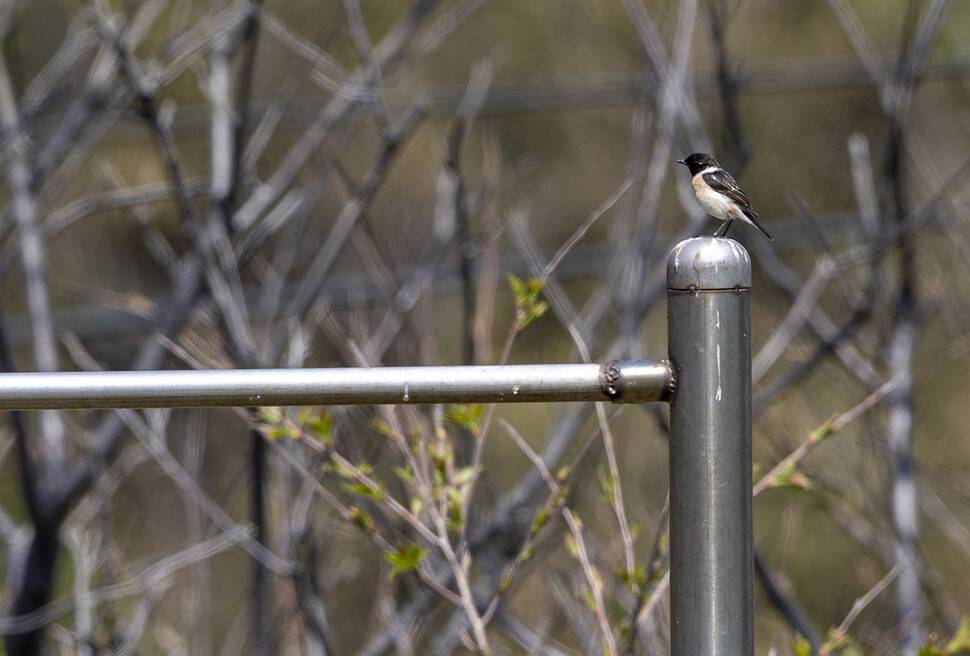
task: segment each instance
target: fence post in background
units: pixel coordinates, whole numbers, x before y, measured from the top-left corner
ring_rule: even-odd
[[[753,656],[753,591],[751,429],[750,285],[752,269],[747,251],[732,239],[702,237],[682,241],[669,255],[667,265],[669,355],[673,366],[675,391],[670,408],[670,563],[671,653],[675,656],[729,655]]]

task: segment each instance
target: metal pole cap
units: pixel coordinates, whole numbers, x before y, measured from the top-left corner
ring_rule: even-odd
[[[697,237],[682,241],[671,251],[667,261],[667,287],[672,290],[728,290],[751,288],[751,263],[749,255],[745,248],[732,239],[712,237]]]

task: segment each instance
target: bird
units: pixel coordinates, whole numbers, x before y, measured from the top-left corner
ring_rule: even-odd
[[[757,220],[758,214],[735,180],[728,172],[721,168],[713,156],[705,153],[694,153],[676,162],[687,166],[692,176],[692,184],[697,202],[707,213],[723,222],[713,236],[725,236],[733,220],[737,219],[753,225],[770,240],[774,240]]]

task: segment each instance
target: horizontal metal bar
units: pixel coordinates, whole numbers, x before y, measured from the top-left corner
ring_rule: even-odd
[[[26,410],[84,408],[214,407],[242,406],[403,404],[586,401],[642,402],[667,400],[673,380],[668,361],[612,362],[603,365],[593,364],[286,369],[246,370],[191,370],[96,372],[22,373],[0,374],[0,410]]]

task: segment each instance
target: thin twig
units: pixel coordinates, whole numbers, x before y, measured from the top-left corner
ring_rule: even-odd
[[[884,577],[861,597],[854,602],[852,607],[838,627],[837,632],[842,635],[846,634],[853,623],[861,612],[880,594],[896,579],[900,572],[898,564],[890,570]]]
[[[753,487],[753,497],[757,495],[776,484],[781,474],[792,471],[797,465],[816,445],[829,436],[842,430],[846,425],[866,412],[883,400],[886,396],[895,391],[904,379],[900,377],[894,377],[888,381],[857,404],[848,410],[831,418],[810,434],[808,438],[760,479]]]

